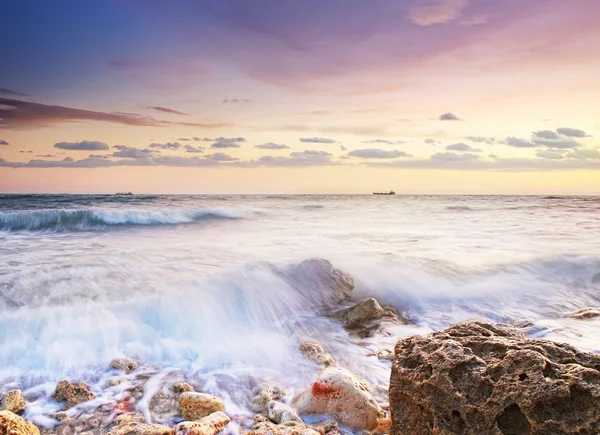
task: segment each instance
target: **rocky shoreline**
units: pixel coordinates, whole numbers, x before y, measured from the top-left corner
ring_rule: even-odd
[[[102,398],[86,383],[61,380],[49,395],[57,410],[28,422],[28,397],[16,388],[0,395],[0,435],[215,435],[219,433],[250,435],[386,435],[457,434],[525,435],[530,434],[600,434],[600,356],[580,351],[571,346],[546,340],[526,339],[516,326],[471,322],[456,325],[444,331],[397,340],[395,349],[381,348],[374,356],[392,366],[389,390],[373,385],[346,369],[319,342],[305,341],[299,344],[299,352],[321,370],[300,392],[267,380],[247,379],[253,394],[243,397],[233,390],[211,395],[217,390],[187,379],[178,371],[163,371],[145,362],[125,357],[112,360],[108,368],[111,374],[101,390],[114,392],[111,399]],[[386,326],[408,323],[408,319],[391,306],[382,306],[372,297],[347,307],[354,285],[352,278],[322,260],[300,265],[293,273],[313,275],[333,290],[322,295],[337,304],[345,302],[346,308],[330,310],[326,315],[343,326],[351,336],[362,338],[386,333]],[[573,318],[583,320],[594,317],[594,309],[575,313]],[[244,403],[235,409],[225,403]]]

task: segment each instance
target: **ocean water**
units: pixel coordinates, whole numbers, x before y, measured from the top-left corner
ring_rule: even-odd
[[[522,330],[529,336],[569,342],[585,350],[600,352],[600,319],[575,320],[564,317],[577,310],[600,306],[600,197],[470,196],[419,196],[251,195],[195,196],[173,195],[0,195],[0,391],[20,387],[33,402],[25,416],[41,425],[52,426],[44,414],[61,407],[48,398],[58,380],[87,381],[98,395],[97,404],[119,397],[120,389],[104,390],[101,385],[116,373],[106,370],[112,357],[133,356],[153,367],[154,385],[174,371],[227,401],[229,411],[250,414],[245,403],[253,385],[262,380],[278,381],[292,393],[306,386],[320,369],[298,353],[298,343],[308,340],[320,342],[344,366],[372,383],[377,398],[384,402],[391,364],[376,357],[377,350],[392,346],[397,338],[438,330],[468,319],[531,325]],[[383,304],[392,304],[412,322],[407,325],[389,325],[385,333],[366,338],[353,337],[323,313],[348,306],[332,306],[318,276],[294,273],[294,266],[313,258],[325,259],[355,279],[354,302],[372,296]],[[146,414],[151,388],[136,407]]]

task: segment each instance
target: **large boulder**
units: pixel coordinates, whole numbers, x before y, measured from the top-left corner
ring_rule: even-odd
[[[218,411],[225,411],[225,405],[222,400],[214,396],[208,394],[193,392],[183,392],[179,398],[179,408],[181,413],[185,420],[189,420],[191,421],[198,420]]]
[[[369,430],[377,428],[379,419],[383,416],[382,410],[368,390],[367,384],[346,370],[334,367],[323,370],[309,388],[298,394],[293,400],[293,406],[302,414],[325,414],[334,418],[342,424],[355,429],[364,429]]]
[[[26,402],[22,394],[21,390],[11,390],[4,394],[0,392],[0,410],[5,410],[10,411],[14,413],[21,413],[25,410],[26,406]]]
[[[391,435],[457,434],[474,435],[596,434],[600,433],[600,356],[579,351],[570,345],[535,339],[526,339],[516,328],[506,325],[495,326],[476,322],[455,325],[445,331],[400,340],[396,343],[389,393],[392,420]]]
[[[39,429],[31,423],[27,422],[13,412],[4,410],[5,411],[0,411],[0,435],[40,435]]]
[[[175,426],[172,431],[173,435],[215,435],[223,430],[230,421],[229,417],[224,412],[218,411],[196,421],[184,421]]]
[[[51,397],[58,402],[67,402],[63,409],[67,409],[83,402],[91,400],[95,398],[95,394],[89,390],[89,386],[86,384],[81,382],[77,383],[72,383],[66,380],[63,380],[58,383],[54,392]]]

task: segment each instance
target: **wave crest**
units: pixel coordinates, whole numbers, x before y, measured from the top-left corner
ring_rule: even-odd
[[[133,210],[80,209],[47,210],[0,212],[0,231],[10,232],[29,231],[83,231],[104,230],[116,226],[145,225],[166,225],[187,224],[208,219],[238,219],[248,217],[250,213],[246,210],[236,209],[206,209],[184,210]]]

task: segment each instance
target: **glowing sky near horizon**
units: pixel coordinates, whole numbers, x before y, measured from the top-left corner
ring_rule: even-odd
[[[365,193],[388,188],[401,193],[600,193],[600,183],[600,2],[593,0],[221,0],[57,2],[5,0],[0,7],[3,24],[0,33],[0,192],[110,192],[114,191],[204,193],[230,192]]]

